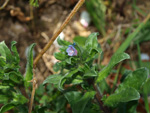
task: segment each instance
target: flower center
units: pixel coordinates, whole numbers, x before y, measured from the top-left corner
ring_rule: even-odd
[[[74,53],[74,50],[70,50],[69,53],[72,54]]]

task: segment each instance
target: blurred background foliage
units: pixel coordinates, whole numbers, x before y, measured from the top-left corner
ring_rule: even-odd
[[[94,24],[97,28],[102,34],[104,37],[106,34],[105,28],[106,22],[105,21],[106,11],[106,7],[103,0],[88,0],[90,1],[87,0],[85,4],[86,4],[86,7],[92,18],[92,20]]]

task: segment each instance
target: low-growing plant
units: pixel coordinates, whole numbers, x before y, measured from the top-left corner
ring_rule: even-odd
[[[23,106],[30,100],[28,100],[28,96],[26,93],[26,87],[27,89],[29,85],[29,81],[33,78],[29,77],[29,70],[31,69],[29,66],[33,60],[32,54],[32,49],[33,45],[29,47],[31,49],[28,55],[28,64],[26,74],[26,75],[24,78],[23,76],[19,70],[20,66],[19,65],[20,60],[19,55],[17,51],[16,46],[15,47],[16,42],[12,42],[11,45],[11,52],[10,49],[6,46],[5,42],[1,42],[0,45],[0,104],[4,104],[3,105],[0,110],[0,113],[4,113],[9,110],[13,108],[18,109],[21,111],[23,110],[27,112],[27,106]]]
[[[81,38],[74,39],[74,43],[72,44],[69,42],[62,40],[61,41],[59,37],[58,39],[58,43],[61,47],[59,52],[54,54],[55,58],[59,60],[54,66],[54,70],[59,74],[51,75],[43,82],[43,84],[50,83],[55,84],[59,91],[61,91],[70,104],[72,109],[73,113],[86,113],[84,112],[93,113],[101,112],[108,113],[113,112],[117,110],[118,113],[124,112],[127,113],[132,113],[136,112],[136,108],[138,104],[138,100],[140,99],[140,93],[142,93],[142,90],[143,86],[148,79],[148,70],[145,68],[140,68],[134,71],[130,71],[124,78],[122,82],[115,91],[116,92],[110,93],[106,86],[104,88],[102,84],[106,84],[105,78],[107,77],[112,70],[115,65],[122,61],[126,59],[130,59],[129,55],[125,53],[118,53],[112,56],[112,57],[108,65],[101,69],[100,70],[98,65],[94,65],[94,60],[96,60],[102,52],[102,50],[97,40],[97,33],[93,33],[86,39],[79,39]],[[103,90],[108,91],[109,96],[105,95],[103,95]],[[97,107],[100,106],[100,109]],[[120,109],[123,108],[125,109]]]
[[[26,113],[30,111],[28,108],[30,99],[32,97],[31,90],[31,84],[33,77],[33,53],[32,51],[35,44],[33,44],[29,47],[28,52],[27,62],[25,75],[23,77],[23,74],[19,71],[20,67],[19,62],[20,64],[20,59],[15,45],[16,43],[14,40],[11,44],[11,50],[7,47],[4,41],[0,43],[0,104],[1,108],[0,109],[0,113],[4,113],[10,110],[14,113]],[[52,113],[53,111],[60,112],[65,112],[66,99],[64,97],[59,91],[56,91],[54,86],[48,84],[45,88],[42,84],[36,89],[35,93],[36,95],[34,96],[36,104],[34,104],[34,108],[33,112],[36,113]],[[35,87],[33,87],[34,89],[35,91]]]
[[[47,91],[45,89],[42,85],[36,90],[35,100],[39,100],[42,105],[35,105],[34,113],[41,112],[45,112],[51,109],[50,111],[59,111],[66,112],[66,110],[61,108],[66,106],[66,100],[70,103],[73,113],[82,113],[86,112],[93,113],[101,112],[108,113],[116,111],[119,112],[132,113],[136,112],[136,109],[141,93],[146,99],[149,91],[148,88],[149,81],[148,76],[148,70],[145,68],[141,68],[134,71],[129,71],[123,78],[122,82],[115,91],[111,94],[111,89],[106,82],[105,79],[111,72],[114,66],[120,62],[126,59],[130,59],[129,55],[125,53],[118,53],[113,55],[108,65],[101,69],[99,65],[93,63],[102,53],[102,49],[98,43],[97,38],[98,33],[93,33],[87,38],[82,39],[80,38],[75,38],[73,44],[64,40],[58,38],[57,42],[61,47],[59,52],[54,54],[55,58],[59,60],[54,66],[54,70],[58,73],[50,76],[43,82],[44,85],[48,83],[50,84],[54,84],[54,86],[50,85]],[[3,105],[0,110],[1,113],[4,113],[9,110],[13,109],[14,112],[19,112],[24,113],[28,112],[28,105],[29,99],[31,95],[29,94],[30,88],[30,82],[33,78],[33,56],[32,51],[35,44],[33,44],[29,47],[26,70],[25,76],[23,76],[19,70],[20,66],[19,65],[19,55],[15,46],[16,42],[11,42],[11,52],[4,42],[0,42],[0,80],[1,80],[0,85],[0,103]],[[54,105],[55,109],[47,105]],[[55,86],[59,91],[54,91]],[[58,105],[56,105],[51,101],[55,101]],[[105,90],[105,94],[109,94],[109,96],[103,94]],[[39,99],[41,95],[42,99]],[[52,90],[49,92],[50,88]],[[59,99],[55,98],[59,97]]]

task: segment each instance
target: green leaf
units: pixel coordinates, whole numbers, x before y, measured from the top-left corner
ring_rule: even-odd
[[[67,46],[71,45],[71,43],[67,41],[63,40],[60,39],[60,35],[57,39],[57,43],[61,46]]]
[[[142,92],[144,99],[145,108],[147,112],[148,113],[150,113],[149,109],[149,105],[148,96],[150,92],[150,87],[149,89],[150,83],[150,77],[145,83],[143,86]]]
[[[115,104],[122,102],[127,102],[133,100],[138,100],[140,97],[139,93],[137,92],[140,91],[141,87],[145,82],[147,80],[148,74],[148,70],[145,68],[140,68],[133,72],[128,74],[127,76],[117,89],[114,94],[110,95],[105,101],[105,104],[109,106],[115,106]]]
[[[32,80],[33,74],[33,49],[35,45],[36,44],[32,44],[32,46],[31,44],[28,50],[27,63],[26,67],[25,80],[25,86],[26,88],[29,87],[30,83],[29,81]]]
[[[86,38],[81,36],[75,36],[77,37],[73,37],[75,38],[73,39],[76,44],[77,42],[80,46],[84,47],[85,46]]]
[[[74,57],[70,57],[66,59],[66,62],[69,64],[71,64],[73,59],[75,60],[75,58]]]
[[[56,73],[57,72],[61,69],[61,64],[58,62],[54,64],[53,69]]]
[[[133,100],[135,101],[131,101],[126,103],[121,103],[116,107],[118,108],[117,113],[137,113],[136,110],[138,103],[138,101],[137,100]]]
[[[67,73],[62,77],[58,85],[59,85],[58,88],[59,86],[59,90],[64,90],[63,87],[64,82],[65,83],[67,79],[72,77],[73,75],[79,71],[79,68],[75,69],[74,70]]]
[[[11,87],[9,86],[1,86],[0,84],[0,90],[3,89],[9,89]]]
[[[36,94],[34,95],[43,96],[45,92],[45,85],[44,87],[41,83],[38,88],[36,90]]]
[[[87,70],[86,70],[84,75],[82,76],[85,78],[96,77],[97,76],[97,72],[95,71],[95,67],[90,68],[87,66],[88,67]]]
[[[87,48],[88,50],[91,49],[97,49],[98,45],[97,37],[98,33],[91,33],[88,37],[85,43],[86,50]]]
[[[9,79],[18,84],[19,84],[23,82],[23,78],[21,74],[14,71],[10,71],[12,72],[8,73],[9,75]]]
[[[5,58],[2,56],[0,56],[0,67],[2,67],[2,68],[6,65]]]
[[[43,85],[45,85],[47,83],[58,84],[60,81],[62,77],[61,75],[55,74],[53,75],[51,75],[46,78],[46,80],[44,80]]]
[[[66,59],[66,55],[63,53],[58,52],[54,54],[55,58],[61,61],[65,60]]]
[[[93,33],[91,34],[90,34],[85,43],[85,48],[87,49],[83,51],[82,55],[83,59],[87,59],[84,61],[88,62],[96,58],[96,57],[98,53],[102,53],[102,50],[98,44],[97,37],[98,33]]]
[[[87,57],[85,58],[87,58],[86,61],[87,62],[91,60],[96,58],[97,54],[100,53],[101,55],[102,51],[101,48],[97,48],[99,49],[91,49],[87,52],[89,52],[89,56]]]
[[[14,58],[14,63],[16,63],[18,65],[20,61],[19,55],[17,51],[16,46],[15,46],[17,42],[13,41],[11,43],[11,51],[13,52]]]
[[[149,89],[150,83],[150,78],[144,83],[143,88],[143,93],[147,95],[150,94],[150,87]]]
[[[64,109],[66,105],[67,100],[66,99],[62,94],[61,96],[57,97],[57,100],[55,106],[56,104],[56,109],[57,113],[61,111],[60,110]]]
[[[72,84],[75,85],[83,83],[83,80],[79,79],[73,79]]]
[[[129,87],[127,87],[122,90],[109,96],[105,101],[104,104],[111,107],[114,107],[121,102],[128,102],[134,100],[138,100],[140,97],[140,95],[136,89]]]
[[[99,81],[101,82],[98,84],[100,92],[103,94],[105,92],[110,93],[111,90],[109,89],[111,89],[109,85],[107,83],[105,79],[101,80],[103,81]]]
[[[12,56],[11,52],[7,46],[6,45],[4,41],[2,42],[0,42],[0,52],[1,56],[3,56],[4,57],[6,61],[11,62],[12,60]]]
[[[5,80],[9,80],[9,73],[4,73],[3,78],[1,79]]]
[[[14,112],[17,113],[28,113],[28,106],[24,105],[20,105],[16,106],[17,110],[16,108]],[[41,113],[43,112],[38,112]]]
[[[0,109],[0,113],[5,113],[10,110],[14,108],[16,106],[14,104],[10,103],[7,104],[1,107],[3,108]]]
[[[122,61],[126,59],[130,59],[130,56],[126,53],[117,53],[119,54],[114,54],[112,57],[110,63],[109,61],[109,65],[115,66],[117,64]]]
[[[73,113],[83,113],[87,104],[89,101],[89,100],[93,98],[96,93],[94,91],[88,92],[87,92],[83,95],[82,93],[75,91],[70,91],[72,92],[68,92],[64,94],[66,98],[71,105],[71,106]]]
[[[14,99],[13,97],[12,103],[14,103],[16,105],[24,104],[28,102],[28,99],[21,94],[13,93]]]
[[[119,54],[114,54],[111,59],[108,65],[106,66],[99,72],[98,77],[96,81],[97,82],[99,82],[108,76],[108,75],[111,71],[114,66],[120,62],[126,59],[130,59],[130,56],[128,54],[124,53],[117,53]]]
[[[0,103],[2,104],[8,102],[9,98],[7,95],[0,95]]]
[[[139,68],[141,69],[136,69],[138,70],[131,72],[133,73],[129,73],[129,74],[124,80],[120,87],[116,90],[116,92],[122,89],[123,88],[127,87],[131,87],[139,91],[140,91],[141,87],[146,81],[149,73],[148,74],[148,69],[146,68]]]

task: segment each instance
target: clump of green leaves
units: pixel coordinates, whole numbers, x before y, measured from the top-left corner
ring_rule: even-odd
[[[9,110],[14,108],[14,110],[20,109],[20,111],[22,110],[25,112],[27,112],[27,106],[28,105],[24,106],[29,101],[27,97],[24,96],[23,92],[25,92],[25,88],[27,88],[26,83],[30,84],[29,80],[33,79],[32,78],[32,67],[30,67],[29,66],[30,70],[28,70],[28,65],[32,65],[31,66],[34,64],[31,61],[32,58],[33,60],[32,54],[32,50],[34,45],[33,43],[30,47],[30,50],[28,54],[28,60],[29,58],[27,68],[26,74],[27,73],[29,74],[24,77],[23,76],[19,70],[20,68],[19,64],[20,60],[19,55],[17,51],[16,46],[15,47],[16,42],[14,40],[11,44],[11,50],[7,47],[4,41],[2,42],[0,42],[0,104],[2,104],[3,105],[0,110],[0,113],[4,113]]]
[[[55,58],[59,60],[54,66],[54,70],[58,73],[57,74],[49,76],[44,82],[43,84],[50,83],[55,84],[56,87],[63,93],[65,97],[71,105],[73,113],[82,113],[86,112],[93,113],[100,112],[98,105],[95,100],[94,97],[96,93],[100,93],[102,94],[104,92],[98,92],[92,87],[95,85],[99,87],[97,88],[101,91],[103,90],[107,91],[106,88],[108,87],[103,87],[99,84],[107,84],[105,80],[105,79],[111,72],[114,66],[120,62],[126,59],[130,59],[130,56],[127,54],[122,52],[113,55],[108,65],[100,69],[93,62],[99,57],[102,52],[102,50],[97,40],[97,33],[92,33],[88,38],[84,38],[84,41],[83,39],[78,37],[74,39],[75,47],[74,45],[75,48],[78,52],[77,56],[68,56],[67,52],[66,51],[69,45],[73,45],[69,42],[65,41],[58,38],[58,43],[61,47],[59,52],[54,54]],[[137,103],[138,105],[137,101],[140,97],[141,89],[143,85],[147,79],[148,75],[148,70],[145,68],[141,68],[128,74],[123,81],[115,91],[115,92],[111,94],[110,91],[106,92],[110,94],[107,98],[107,96],[103,95],[102,102],[103,100],[103,105],[110,107],[112,111],[110,112],[113,112],[113,110],[121,111],[119,107],[125,107],[124,112],[127,113],[132,113],[136,111]],[[129,109],[128,106],[133,106]],[[66,87],[67,84],[70,87]],[[132,105],[130,104],[133,103]]]
[[[61,47],[59,52],[54,54],[55,58],[59,60],[54,66],[54,70],[58,73],[50,76],[42,83],[45,84],[49,83],[46,88],[44,86],[40,85],[38,89],[36,90],[35,101],[41,105],[35,105],[33,113],[42,112],[60,112],[67,113],[65,108],[66,104],[66,100],[70,103],[73,113],[85,113],[83,112],[91,113],[95,113],[103,111],[99,108],[99,104],[95,100],[95,95],[98,93],[102,95],[101,101],[102,106],[106,106],[110,108],[111,112],[117,111],[118,113],[122,112],[127,113],[132,113],[136,112],[136,108],[138,104],[138,100],[141,94],[144,96],[145,104],[148,105],[147,97],[149,92],[148,87],[150,83],[148,77],[149,73],[146,68],[140,68],[134,71],[129,71],[123,78],[121,83],[113,93],[110,93],[111,88],[109,86],[106,82],[105,79],[116,65],[123,60],[130,59],[129,55],[123,52],[114,54],[108,64],[102,68],[96,64],[95,66],[94,61],[99,57],[101,57],[102,51],[101,47],[98,43],[97,38],[98,33],[93,33],[88,37],[83,39],[78,37],[73,40],[75,44],[62,40],[58,37],[58,43]],[[0,104],[3,105],[0,110],[1,113],[5,113],[9,110],[13,109],[14,112],[18,112],[27,113],[28,109],[27,104],[29,100],[28,94],[30,85],[33,75],[32,68],[33,70],[33,55],[32,51],[35,45],[36,44],[32,44],[29,48],[27,62],[25,77],[24,77],[19,70],[20,66],[19,65],[19,55],[15,46],[16,42],[11,42],[11,51],[4,42],[0,42]],[[73,56],[68,56],[66,51],[69,45],[73,45],[73,46],[77,51],[77,55]],[[109,97],[102,93],[106,90],[109,95]],[[96,86],[99,90],[98,92],[93,86]],[[148,112],[149,107],[146,105],[146,109]],[[59,91],[55,91],[56,87]],[[50,84],[54,84],[53,86]]]
[[[28,105],[31,93],[31,85],[30,81],[32,80],[33,76],[33,49],[35,45],[36,44],[31,44],[28,50],[27,61],[25,76],[23,76],[19,70],[20,68],[19,64],[20,60],[19,55],[16,48],[16,42],[13,41],[11,44],[11,50],[6,46],[5,42],[0,42],[0,103],[2,107],[0,109],[0,113],[4,113],[10,110],[11,110],[16,113],[27,113],[28,111]],[[55,87],[50,84],[46,88],[42,85],[41,85],[36,89],[35,96],[35,101],[33,113],[38,113],[36,112],[42,113],[43,111],[46,112],[59,112],[66,113],[66,109],[65,108],[67,100],[65,98],[60,92],[55,90]]]

